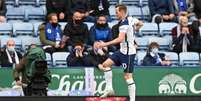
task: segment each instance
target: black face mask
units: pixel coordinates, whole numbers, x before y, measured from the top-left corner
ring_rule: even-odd
[[[52,23],[52,25],[55,29],[58,25],[58,23]]]
[[[82,23],[82,20],[74,20],[75,24],[79,24],[78,25]]]
[[[97,27],[102,28],[104,28],[108,25],[106,24],[98,24],[97,22]]]

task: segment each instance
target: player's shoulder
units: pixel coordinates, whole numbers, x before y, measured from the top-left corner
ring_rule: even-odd
[[[129,22],[127,18],[123,20],[122,20],[120,24],[120,26],[129,25]]]

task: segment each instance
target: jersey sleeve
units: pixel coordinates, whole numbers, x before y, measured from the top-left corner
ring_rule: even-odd
[[[119,28],[119,32],[122,33],[127,33],[128,27],[130,26],[126,25],[121,25]]]

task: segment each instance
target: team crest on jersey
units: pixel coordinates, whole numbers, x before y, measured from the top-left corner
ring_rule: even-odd
[[[50,33],[52,32],[51,29],[47,29],[47,32]]]

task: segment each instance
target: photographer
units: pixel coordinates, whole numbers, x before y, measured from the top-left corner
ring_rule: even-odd
[[[15,82],[16,80],[16,85],[21,86],[22,86],[23,90],[25,96],[46,96],[47,94],[47,86],[50,81],[50,75],[48,70],[47,69],[47,65],[45,59],[45,52],[41,49],[43,48],[36,47],[36,45],[31,45],[29,50],[28,51],[22,59],[19,64],[18,63],[14,69],[13,74],[13,75]],[[41,83],[38,85],[36,84]],[[38,82],[39,81],[41,82]]]
[[[76,43],[73,49],[73,50],[67,58],[66,61],[67,61],[67,65],[70,66],[84,66],[84,60],[85,56],[84,51],[84,47],[83,43]]]
[[[172,35],[173,41],[172,48],[173,46],[173,51],[178,53],[183,52],[191,51],[193,45],[192,42],[193,44],[193,39],[192,39],[193,37],[191,33],[192,33],[192,31],[188,25],[188,18],[185,16],[181,16],[179,19],[179,24],[175,27],[172,29]]]

